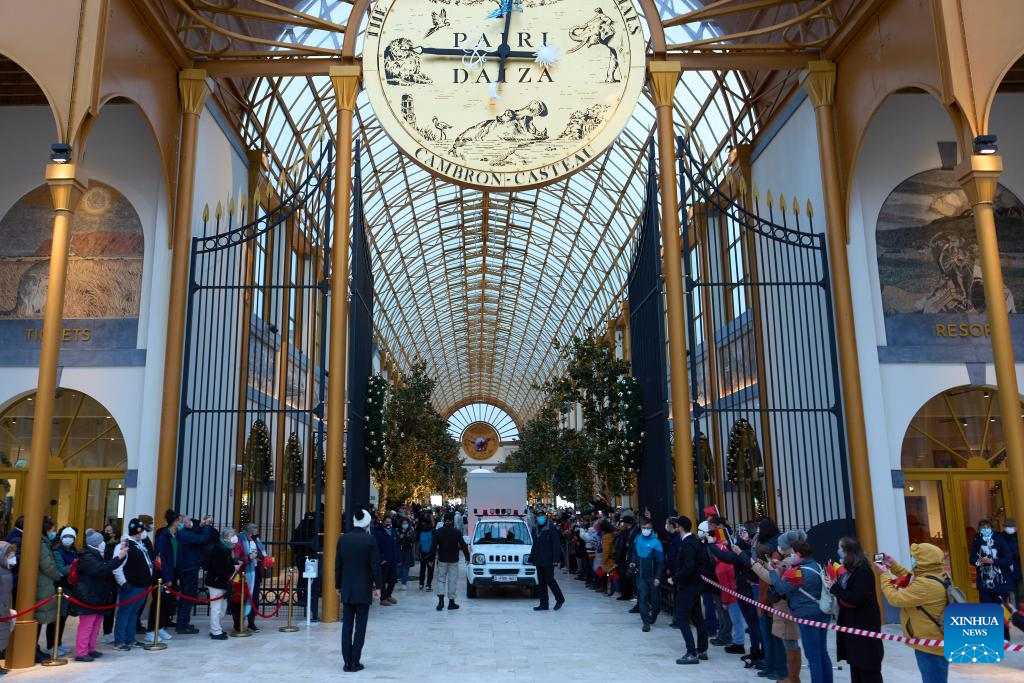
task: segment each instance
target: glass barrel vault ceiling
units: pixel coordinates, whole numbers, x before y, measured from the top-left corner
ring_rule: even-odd
[[[370,239],[377,301],[374,321],[381,339],[402,366],[422,358],[438,382],[434,400],[442,413],[470,401],[497,401],[509,407],[520,422],[537,410],[540,394],[534,387],[558,371],[554,340],[564,341],[602,323],[624,299],[634,233],[641,215],[646,174],[645,148],[656,118],[646,91],[630,123],[609,150],[589,167],[569,179],[540,189],[511,193],[483,193],[442,182],[400,154],[380,126],[364,93],[358,99],[355,137],[361,145],[364,209]],[[248,144],[270,150],[271,178],[286,170],[301,178],[305,155],[322,129],[330,134],[335,126],[333,95],[328,77],[255,78],[248,86],[244,132]],[[731,145],[751,141],[756,126],[744,79],[738,72],[686,71],[676,92],[677,133],[690,129],[710,155],[722,161]],[[279,38],[285,42],[339,49],[342,36],[335,32],[291,27]],[[349,3],[313,0],[295,8],[342,25],[348,22]],[[666,28],[668,44],[715,36],[715,25],[703,23]],[[663,20],[701,5],[689,0],[658,0]]]

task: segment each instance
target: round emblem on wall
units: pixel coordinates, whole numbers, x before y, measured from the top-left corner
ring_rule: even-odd
[[[378,0],[367,21],[363,51],[364,85],[375,113],[397,146],[427,170],[457,184],[492,191],[508,191],[544,185],[568,176],[589,164],[612,143],[634,113],[645,79],[646,45],[642,19],[631,0],[494,0]]]
[[[497,430],[489,423],[477,421],[468,425],[463,432],[460,440],[465,453],[477,460],[487,460],[495,454],[500,444],[499,436]]]

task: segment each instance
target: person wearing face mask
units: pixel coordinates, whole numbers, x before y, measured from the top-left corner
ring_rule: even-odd
[[[14,613],[13,605],[13,576],[12,571],[17,565],[17,555],[18,547],[5,541],[0,541],[0,615],[7,616]],[[10,635],[13,628],[14,620],[0,622],[0,650],[6,650]],[[0,668],[0,672],[6,673],[6,669]]]
[[[455,527],[454,522],[455,512],[446,512],[443,519],[444,524],[434,532],[431,554],[436,556],[438,592],[437,590],[438,603],[435,609],[439,611],[444,610],[444,600],[446,591],[449,599],[448,604],[448,610],[459,609],[459,605],[455,602],[459,570],[458,561],[460,551],[466,562],[469,563],[469,550],[463,537]]]
[[[978,522],[978,532],[973,541],[969,560],[976,568],[976,585],[981,603],[1001,604],[1008,600],[1009,595],[1013,590],[1013,561],[1011,549],[1002,534],[996,534],[990,520],[984,518]],[[1009,623],[1004,625],[1004,638],[1009,641]]]
[[[401,511],[398,517],[397,542],[399,554],[399,561],[398,568],[402,591],[406,591],[411,567],[415,564],[414,550],[416,539],[416,532],[412,529],[408,518]]]
[[[218,536],[212,524],[212,518],[207,516],[197,523],[188,515],[182,515],[176,537],[178,554],[177,558],[175,579],[179,583],[182,594],[195,598],[198,594],[199,571],[202,566],[205,549],[217,542]],[[196,634],[199,630],[191,624],[192,613],[195,603],[189,600],[183,599],[178,602],[176,618],[176,634]],[[253,596],[259,598],[259,572],[256,572],[255,582],[252,586]],[[265,553],[257,540],[256,543],[261,556]],[[254,535],[256,525],[250,525]]]
[[[136,517],[129,521],[126,538],[121,542],[125,549],[124,558],[114,571],[114,575],[119,587],[118,602],[125,603],[118,607],[115,619],[115,640],[114,649],[123,652],[131,651],[136,644],[135,633],[137,619],[145,603],[142,599],[126,602],[145,593],[153,583],[154,577],[153,559],[148,546],[145,542],[147,533],[144,523]]]
[[[73,527],[65,527],[59,534],[58,541],[54,547],[54,556],[57,569],[63,578],[57,583],[57,587],[62,589],[65,594],[70,593],[71,587],[67,579],[71,567],[78,555],[75,545],[77,533]],[[60,625],[58,633],[57,621],[47,624],[46,633],[46,654],[51,653],[53,646],[57,647],[59,656],[63,657],[69,653],[70,649],[63,646],[63,635],[67,622],[67,618],[70,614],[70,603],[62,600],[60,614]]]
[[[91,528],[85,532],[85,547],[79,555],[76,567],[77,581],[71,590],[74,597],[85,604],[98,606],[108,604],[107,582],[116,567],[123,561],[128,550],[121,544],[111,559],[104,559],[106,545],[102,535]],[[75,660],[79,662],[91,662],[103,655],[97,651],[97,642],[103,619],[103,611],[75,605],[80,618],[76,637]]]
[[[236,631],[240,630],[240,613],[237,603],[231,603],[226,595],[230,587],[231,579],[242,565],[242,559],[233,557],[232,549],[239,540],[233,528],[226,528],[221,530],[218,541],[211,549],[206,567],[205,584],[211,594],[209,635],[212,640],[224,640],[228,638],[221,625],[221,619],[226,611],[231,611]]]
[[[16,548],[16,552],[20,553],[23,536],[24,516],[18,516],[14,522],[14,526],[4,539],[8,544],[12,545]],[[18,582],[19,568],[15,565],[12,572],[13,582],[12,594],[16,596]]]
[[[166,526],[156,532],[154,544],[157,576],[162,579],[165,586],[170,586],[177,590],[182,589],[176,580],[180,554],[179,550],[178,533],[181,518],[176,511],[168,509],[165,513]],[[166,630],[175,611],[175,597],[169,593],[162,596],[160,623],[156,625],[156,600],[149,600],[150,604],[146,640],[152,643],[154,629],[158,629],[158,634],[161,640],[171,640],[171,634]]]
[[[875,632],[881,632],[881,615],[875,587],[875,580],[870,568],[868,559],[856,538],[844,537],[839,540],[836,552],[844,570],[834,582],[825,576],[826,584],[839,603],[838,625]],[[881,640],[843,633],[836,633],[837,660],[847,660],[851,671],[851,683],[882,683],[881,667],[885,651]]]
[[[549,609],[548,589],[555,596],[554,610],[559,610],[565,602],[565,598],[554,576],[554,570],[561,560],[562,548],[560,531],[555,524],[549,522],[547,514],[543,511],[536,515],[536,522],[538,533],[531,551],[531,562],[537,567],[538,588],[540,604],[533,609],[537,611],[544,611]]]
[[[36,601],[40,602],[56,594],[56,585],[62,580],[64,575],[59,569],[53,544],[57,537],[54,521],[50,517],[44,516],[42,526],[42,534],[38,572],[36,586]],[[40,632],[43,626],[56,622],[57,613],[55,600],[35,609],[35,617]],[[37,659],[41,661],[46,655],[37,645]]]
[[[103,534],[105,545],[103,553],[104,560],[108,560],[114,557],[120,545],[120,531],[116,524],[112,521],[104,527]],[[115,615],[115,610],[106,610],[103,614],[103,634],[100,639],[104,644],[113,644],[114,640],[113,634]],[[114,604],[117,600],[118,585],[112,573],[106,576],[107,593],[106,598],[99,604]]]
[[[1010,604],[1017,605],[1024,600],[1024,571],[1021,566],[1020,546],[1017,531],[1017,526],[1015,518],[1008,517],[1004,521],[1001,535],[1009,547],[1012,560],[1012,574]]]
[[[650,519],[643,519],[639,535],[634,539],[634,579],[638,595],[639,612],[643,623],[642,632],[649,632],[651,624],[655,623],[660,611],[660,587],[664,569],[664,552],[661,542],[653,532],[653,524]]]
[[[380,604],[383,606],[394,605],[398,602],[392,595],[397,581],[397,569],[400,559],[392,517],[393,513],[389,512],[385,515],[384,519],[373,526],[372,530],[373,536],[378,545],[384,584],[381,594]]]

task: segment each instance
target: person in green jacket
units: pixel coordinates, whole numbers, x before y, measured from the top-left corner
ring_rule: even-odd
[[[53,548],[52,543],[56,537],[55,523],[50,517],[44,516],[42,526],[42,537],[40,543],[39,568],[37,580],[36,601],[40,602],[56,594],[56,585],[66,575],[59,570]],[[57,601],[53,600],[35,610],[35,618],[37,622],[37,659],[41,660],[45,655],[40,649],[38,643],[38,636],[44,625],[55,622],[57,615]]]

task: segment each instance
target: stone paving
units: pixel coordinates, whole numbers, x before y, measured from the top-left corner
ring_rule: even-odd
[[[674,661],[683,651],[681,635],[662,617],[649,633],[643,633],[638,616],[626,613],[631,603],[614,600],[584,589],[581,582],[558,576],[568,601],[561,611],[533,612],[536,602],[517,592],[485,593],[475,601],[465,598],[465,580],[459,580],[458,611],[435,612],[436,594],[418,591],[414,582],[407,592],[396,591],[397,606],[372,607],[363,659],[366,669],[357,675],[341,672],[339,624],[315,624],[290,635],[276,631],[282,620],[266,623],[262,631],[249,638],[212,641],[206,634],[207,617],[198,615],[193,622],[203,631],[198,635],[174,637],[165,651],[118,653],[103,645],[104,658],[96,662],[10,672],[7,678],[19,681],[48,680],[75,683],[205,681],[360,680],[434,682],[568,681],[573,682],[660,680],[730,683],[763,681],[744,669],[739,659],[713,647],[710,661],[696,666],[677,666]],[[1024,653],[1017,653],[1002,665],[952,665],[950,681],[991,681],[1010,683],[1024,681]],[[885,680],[912,683],[920,680],[909,648],[886,642]],[[65,634],[65,645],[73,645],[76,619],[72,619]],[[849,681],[848,669],[835,670],[836,683]],[[805,666],[801,680],[811,680]]]

